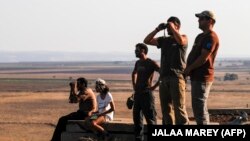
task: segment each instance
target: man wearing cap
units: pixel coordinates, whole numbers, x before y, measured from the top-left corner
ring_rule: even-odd
[[[163,115],[162,121],[163,125],[174,125],[172,124],[181,125],[187,124],[189,122],[185,104],[185,83],[184,70],[186,65],[185,58],[188,42],[187,36],[180,34],[180,28],[181,24],[180,20],[176,17],[171,16],[167,21],[167,24],[163,23],[159,24],[160,25],[145,37],[144,42],[145,44],[157,46],[157,48],[161,49],[161,59],[160,82],[160,100],[162,112],[162,117]],[[155,39],[155,35],[160,31],[166,29],[169,36],[162,36]]]
[[[209,115],[207,107],[207,101],[209,94],[214,78],[214,63],[219,46],[219,40],[217,34],[213,31],[213,27],[216,21],[215,16],[211,11],[204,11],[195,15],[198,19],[199,27],[203,32],[199,34],[196,38],[192,49],[188,57],[187,62],[187,66],[185,70],[186,75],[190,76],[191,82],[192,107],[195,119],[198,125],[205,125],[209,124]]]

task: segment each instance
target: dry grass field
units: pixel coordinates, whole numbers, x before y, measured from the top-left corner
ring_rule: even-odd
[[[0,141],[48,141],[51,137],[58,119],[61,116],[77,110],[78,105],[68,103],[68,93],[69,95],[68,83],[74,79],[82,76],[89,79],[89,87],[94,88],[94,80],[99,77],[105,79],[109,85],[115,101],[116,106],[115,119],[118,121],[131,122],[132,112],[126,108],[125,103],[127,97],[131,95],[132,91],[131,86],[131,74],[133,63],[127,63],[115,62],[115,64],[103,63],[104,64],[60,63],[44,63],[4,64],[0,64]],[[222,67],[216,73],[216,77],[222,79],[216,79],[213,85],[209,99],[209,108],[249,108],[250,104],[250,77],[249,69],[233,69]],[[228,72],[238,73],[239,79],[234,81],[223,81],[222,78]],[[187,97],[186,101],[189,117],[192,117],[192,113],[190,97],[190,86],[188,83],[187,88]],[[156,106],[158,115],[158,119],[161,119],[161,111],[157,89],[154,93],[156,98]]]

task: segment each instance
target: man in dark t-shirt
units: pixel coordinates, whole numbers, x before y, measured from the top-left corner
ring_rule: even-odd
[[[213,31],[213,27],[215,23],[215,18],[214,14],[210,11],[204,11],[198,14],[194,15],[199,18],[198,23],[199,21],[199,28],[204,32],[199,34],[196,38],[192,49],[188,57],[187,62],[187,67],[185,70],[185,74],[190,76],[191,82],[192,105],[194,116],[196,121],[198,125],[205,125],[209,124],[210,120],[209,119],[209,115],[207,105],[207,101],[209,94],[214,78],[214,63],[215,59],[219,46],[219,40],[217,34]]]
[[[141,43],[137,43],[135,51],[135,55],[140,59],[136,61],[134,69],[132,73],[132,81],[134,92],[134,102],[133,113],[133,117],[135,132],[135,140],[138,141],[143,141],[144,137],[143,136],[143,116],[144,114],[147,123],[152,125],[156,124],[156,117],[155,102],[155,98],[152,91],[159,85],[159,84],[158,80],[154,85],[152,85],[154,73],[155,71],[159,71],[159,65],[153,60],[147,57],[147,55],[148,49],[146,45]]]
[[[148,34],[144,40],[144,43],[151,45],[157,46],[157,48],[161,49],[161,59],[160,82],[160,99],[162,114],[163,118],[162,119],[163,126],[168,124],[173,125],[173,124],[180,125],[184,125],[189,123],[188,115],[187,115],[185,103],[185,89],[186,85],[185,81],[184,72],[186,65],[185,57],[188,43],[187,36],[183,34],[180,34],[179,30],[181,25],[180,20],[176,17],[171,17],[167,20],[167,24],[163,23],[158,26],[155,30]],[[166,36],[155,38],[155,35],[160,31],[166,29],[169,35],[170,36]]]

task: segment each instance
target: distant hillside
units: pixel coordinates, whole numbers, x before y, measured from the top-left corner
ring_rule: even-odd
[[[120,69],[127,70],[131,70],[131,67],[133,67],[135,62],[133,61],[81,61],[83,62],[78,61],[72,62],[74,61],[71,62],[20,62],[4,63],[0,63],[0,71],[3,70],[24,70],[35,69],[33,70],[40,69],[81,69],[81,71],[83,67],[92,68],[85,71],[86,72],[93,71],[93,67],[96,71],[98,67],[104,71],[109,71],[110,68],[111,70],[115,68],[119,70]]]
[[[55,62],[71,62],[78,61],[82,62],[93,61],[102,61],[100,62],[107,61],[133,61],[139,59],[137,58],[136,58],[133,50],[128,50],[128,52],[75,52],[65,52],[58,50],[60,51],[17,51],[19,52],[11,51],[1,51],[0,49],[0,63],[3,62]],[[216,58],[216,62],[221,61],[249,61],[250,57],[238,56],[240,57],[218,57]],[[148,55],[150,58],[160,61],[161,53],[159,49],[157,52],[149,52]],[[189,55],[187,54],[186,58]]]
[[[101,53],[89,52],[85,53],[73,52],[59,52],[61,51],[55,52],[48,52],[44,51],[38,52],[11,52],[1,51],[0,54],[0,62],[53,62],[68,61],[72,62],[73,61],[129,61],[134,60],[136,59],[133,53],[126,53],[118,52],[120,53],[115,52],[105,53]]]

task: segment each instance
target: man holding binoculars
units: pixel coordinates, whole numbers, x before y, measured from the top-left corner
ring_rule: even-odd
[[[160,81],[160,88],[159,86],[160,94],[160,100],[162,112],[162,117],[163,115],[162,121],[163,125],[183,125],[189,123],[188,116],[186,111],[185,98],[185,80],[184,71],[186,64],[185,58],[188,44],[187,35],[181,35],[179,31],[181,24],[180,20],[176,17],[170,17],[167,21],[167,23],[162,23],[157,26],[152,32],[148,34],[144,40],[145,44],[157,46],[157,48],[161,49],[161,58]],[[164,36],[156,38],[155,39],[155,35],[160,31],[166,29],[169,36]]]
[[[76,82],[72,82],[68,85],[70,85],[71,97],[75,97],[74,101],[70,101],[73,99],[70,99],[69,103],[79,103],[79,109],[75,112],[73,112],[64,116],[60,117],[57,124],[52,137],[51,141],[60,141],[61,139],[61,133],[65,131],[66,129],[66,125],[69,119],[70,120],[84,120],[97,110],[97,106],[96,97],[92,89],[88,87],[88,83],[87,79],[86,79],[82,77],[78,78]]]

